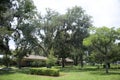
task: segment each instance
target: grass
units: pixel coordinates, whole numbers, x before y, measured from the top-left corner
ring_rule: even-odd
[[[59,68],[61,73],[59,74],[62,74],[58,77],[42,76],[34,75],[26,74],[25,71],[27,72],[27,69],[19,70],[3,71],[0,72],[0,80],[120,80],[120,69],[110,69],[110,73],[109,74],[105,74],[105,73],[104,69],[100,69],[98,70],[97,68],[93,67],[86,67],[82,69],[79,67],[70,67],[70,66],[65,68],[57,67],[55,68]]]

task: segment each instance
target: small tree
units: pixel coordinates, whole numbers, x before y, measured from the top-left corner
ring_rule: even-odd
[[[46,61],[46,64],[48,68],[50,68],[55,65],[55,64],[57,60],[54,56],[53,53],[54,55],[53,47],[50,51],[50,55],[49,53],[48,58]]]

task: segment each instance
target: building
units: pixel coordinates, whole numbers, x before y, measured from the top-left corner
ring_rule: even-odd
[[[28,56],[23,58],[21,64],[23,66],[37,66],[35,67],[40,66],[46,66],[46,63],[47,57],[42,56],[38,55],[30,55]],[[73,64],[73,60],[68,58],[65,59],[65,64],[68,65],[72,65]],[[59,61],[59,64],[61,64],[61,58]]]

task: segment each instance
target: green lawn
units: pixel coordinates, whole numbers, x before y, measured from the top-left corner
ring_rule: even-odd
[[[61,67],[60,69],[61,71],[59,72],[61,72],[59,77],[42,76],[34,75],[27,74],[20,71],[17,71],[13,70],[15,71],[5,72],[1,71],[0,74],[0,80],[120,80],[120,69],[111,69],[109,74],[105,74],[105,71],[103,69],[99,69],[99,70],[95,68],[89,68],[81,69],[77,67],[69,67],[62,69]],[[23,71],[25,71],[24,69]]]

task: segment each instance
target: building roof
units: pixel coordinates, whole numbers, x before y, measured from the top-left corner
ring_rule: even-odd
[[[47,60],[47,57],[42,56],[38,55],[30,55],[28,56],[23,58],[23,59],[32,60],[43,60],[43,61]],[[73,60],[69,58],[64,59],[67,61],[65,62],[73,62]],[[60,59],[60,61],[61,61],[61,60]]]
[[[0,54],[0,58],[3,58],[3,55]]]
[[[69,58],[65,58],[65,61],[68,62],[75,62],[73,60]],[[59,61],[61,62],[62,60],[60,57]]]
[[[47,60],[47,57],[42,56],[38,55],[29,55],[28,57],[24,57],[24,59],[35,60]]]
[[[65,62],[73,62],[73,60],[69,58],[64,59],[67,61]]]

